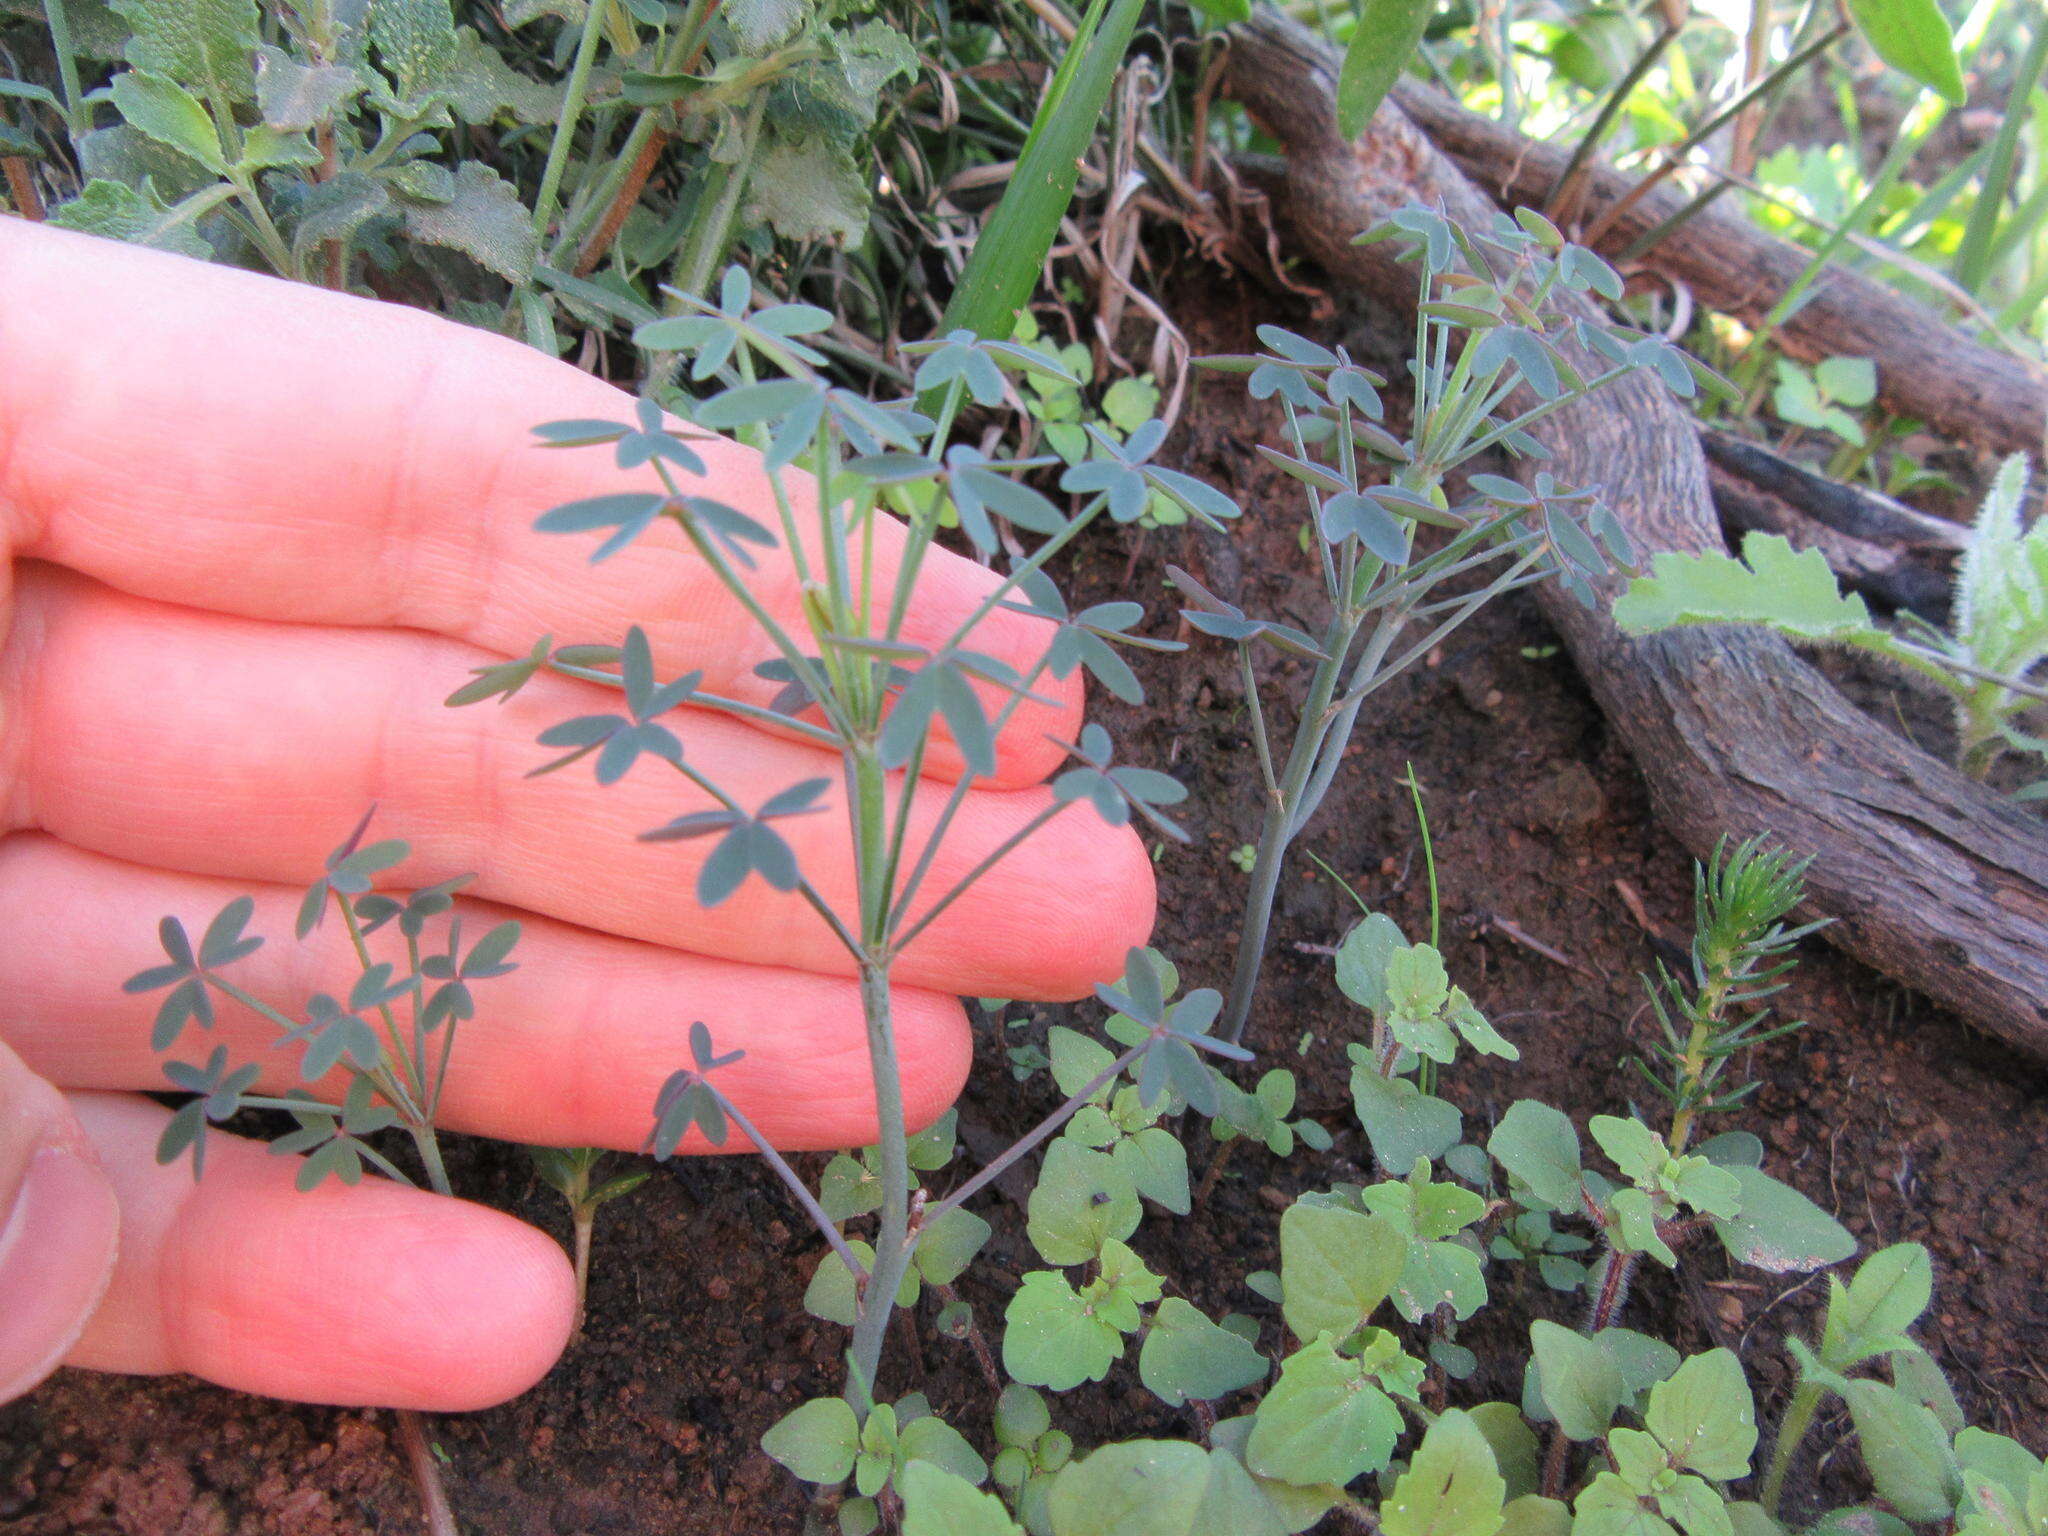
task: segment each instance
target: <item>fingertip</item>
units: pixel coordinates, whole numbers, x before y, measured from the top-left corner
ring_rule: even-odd
[[[895,991],[893,999],[906,1121],[913,1132],[926,1128],[952,1107],[965,1085],[973,1063],[973,1033],[964,1004],[957,997],[902,986]]]
[[[119,1236],[119,1208],[112,1188],[88,1150],[52,1141],[41,1146],[29,1159],[14,1190],[12,1208],[0,1229],[0,1404],[26,1392],[51,1372],[83,1333],[114,1272]]]
[[[1053,867],[1074,871],[1081,906],[1072,923],[1068,941],[1057,955],[1047,956],[1046,975],[1062,977],[1062,989],[1048,1000],[1071,1001],[1089,996],[1096,985],[1114,983],[1124,972],[1129,950],[1149,943],[1157,915],[1156,871],[1151,853],[1136,822],[1119,827],[1104,826],[1086,802],[1077,802],[1049,825],[1064,842],[1047,850]]]
[[[412,1373],[415,1401],[388,1404],[445,1412],[488,1408],[520,1395],[540,1381],[559,1359],[576,1324],[574,1271],[562,1246],[548,1235],[504,1213],[465,1202],[419,1196],[434,1207],[415,1214],[427,1239],[408,1261],[408,1283],[420,1296],[433,1298],[423,1310],[416,1334],[417,1366]],[[480,1306],[473,1281],[479,1275],[493,1276],[487,1303]],[[445,1207],[452,1203],[463,1208],[460,1220],[451,1220]]]
[[[209,1138],[204,1177],[195,1183],[188,1163],[160,1167],[153,1154],[168,1113],[147,1101],[116,1094],[87,1094],[71,1101],[120,1201],[121,1244],[112,1284],[68,1360],[86,1368],[146,1373],[187,1372],[234,1390],[310,1403],[463,1411],[497,1404],[531,1387],[559,1357],[573,1325],[574,1289],[570,1263],[558,1243],[505,1213],[368,1176],[352,1188],[331,1181],[305,1192],[295,1186],[302,1159],[273,1156],[261,1144],[218,1133]]]
[[[530,1226],[489,1208],[369,1179],[353,1189],[331,1184],[303,1193],[291,1181],[299,1160],[270,1159],[263,1170],[245,1162],[231,1174],[210,1166],[206,1177],[215,1194],[181,1223],[161,1272],[165,1295],[177,1298],[171,1354],[178,1367],[239,1390],[302,1401],[454,1412],[490,1407],[526,1391],[548,1372],[566,1345],[574,1318],[573,1275],[561,1246]],[[289,1306],[279,1280],[293,1275]]]

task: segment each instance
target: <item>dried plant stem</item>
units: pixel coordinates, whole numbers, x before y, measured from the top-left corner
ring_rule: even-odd
[[[412,1409],[394,1409],[393,1413],[400,1443],[420,1494],[429,1536],[462,1536],[440,1474],[439,1464],[427,1439],[421,1415]]]
[[[583,1331],[587,1307],[587,1296],[595,1211],[591,1205],[577,1203],[572,1207],[571,1216],[572,1223],[575,1306],[571,1335],[572,1343]]]
[[[45,217],[45,209],[34,181],[30,163],[24,156],[0,157],[0,170],[4,170],[10,197],[18,214],[30,222],[41,222]]]

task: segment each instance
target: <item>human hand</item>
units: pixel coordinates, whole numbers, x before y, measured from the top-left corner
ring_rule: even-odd
[[[527,781],[538,731],[610,697],[593,684],[543,676],[502,708],[443,709],[472,667],[525,652],[538,635],[607,644],[640,623],[664,675],[703,667],[708,688],[765,703],[768,641],[683,544],[651,534],[594,571],[574,545],[530,532],[536,514],[562,501],[642,485],[595,456],[538,450],[534,423],[628,411],[619,391],[520,345],[419,313],[4,219],[0,229],[0,530],[12,560],[0,601],[0,1400],[24,1391],[60,1362],[116,1371],[187,1371],[238,1389],[314,1401],[451,1410],[486,1405],[525,1389],[554,1361],[571,1327],[571,1275],[557,1244],[503,1214],[376,1180],[297,1193],[290,1160],[220,1137],[201,1183],[152,1157],[166,1112],[131,1091],[163,1086],[144,1000],[122,995],[165,912],[199,927],[236,894],[255,892],[254,932],[288,932],[301,888],[366,807],[417,852],[391,879],[414,888],[474,869],[475,921],[523,920],[519,960],[456,1049],[441,1118],[451,1129],[526,1142],[637,1148],[657,1087],[687,1056],[692,1020],[744,1055],[719,1084],[779,1147],[817,1150],[873,1140],[874,1109],[860,1005],[844,951],[798,897],[754,883],[711,912],[690,895],[704,843],[641,844],[632,835],[696,806],[675,781],[637,773],[605,791],[578,773]],[[909,1115],[926,1124],[957,1094],[972,1054],[959,994],[1068,999],[1115,975],[1153,917],[1151,868],[1137,837],[1070,806],[929,927],[899,962],[895,1010]],[[931,873],[943,890],[1046,804],[1041,779],[1079,727],[1078,677],[1055,703],[1022,707],[1000,744],[997,776],[970,792]],[[677,727],[714,779],[768,794],[834,767],[817,748],[698,711]],[[273,942],[237,967],[242,984],[289,1012],[316,990],[346,992],[354,961],[332,924],[305,947]],[[995,581],[972,562],[935,551],[921,573],[906,639],[937,643]],[[837,812],[783,824],[810,878],[842,910],[854,901],[846,822]],[[747,449],[707,443],[708,493],[774,523],[767,484]],[[225,1006],[214,1034],[236,1061],[262,1061],[267,1093],[296,1083],[268,1025]],[[975,642],[1028,672],[1051,632],[1039,619],[998,610]],[[795,580],[769,557],[756,591],[785,622],[798,623]],[[957,776],[958,756],[936,743],[929,775]]]

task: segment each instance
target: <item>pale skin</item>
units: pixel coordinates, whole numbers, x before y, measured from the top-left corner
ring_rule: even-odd
[[[598,685],[544,677],[506,706],[441,707],[473,667],[525,652],[535,639],[615,644],[633,622],[647,629],[662,677],[703,667],[708,687],[763,702],[777,686],[751,675],[770,643],[679,540],[656,536],[594,568],[584,539],[533,534],[533,518],[559,501],[645,485],[599,450],[543,451],[527,430],[545,419],[631,416],[628,396],[518,344],[408,310],[0,218],[0,865],[0,1401],[29,1390],[60,1364],[117,1372],[187,1372],[242,1390],[308,1401],[455,1410],[494,1404],[531,1386],[563,1349],[573,1314],[571,1270],[555,1240],[501,1213],[379,1180],[296,1193],[291,1159],[217,1135],[202,1183],[152,1156],[167,1111],[135,1092],[165,1086],[147,1037],[155,999],[123,996],[121,981],[156,960],[156,920],[171,912],[194,930],[244,891],[269,942],[233,975],[287,1012],[320,989],[345,993],[354,965],[335,923],[303,947],[290,939],[298,889],[373,802],[377,835],[409,839],[416,854],[388,878],[403,890],[471,871],[470,930],[512,915],[526,926],[515,974],[486,984],[455,1056],[442,1117],[449,1130],[526,1142],[638,1148],[661,1080],[684,1063],[693,1019],[745,1056],[719,1082],[768,1138],[790,1150],[855,1146],[874,1138],[873,1097],[852,966],[815,913],[755,881],[711,913],[689,895],[706,843],[636,844],[632,835],[709,802],[651,762],[605,790],[581,767],[530,781],[542,728],[617,699]],[[972,1051],[961,995],[1068,1000],[1117,975],[1154,916],[1151,867],[1137,836],[1071,806],[923,933],[899,964],[895,1004],[910,1119],[927,1124],[960,1090]],[[926,887],[941,892],[1046,803],[1041,781],[1080,726],[1078,678],[1013,719],[995,780],[972,790]],[[675,721],[693,761],[747,803],[837,766],[814,746],[698,710]],[[936,552],[922,573],[908,638],[943,639],[994,580],[967,560]],[[294,1086],[294,1056],[255,1015],[227,1007],[212,1037],[193,1031],[178,1055],[264,1062],[266,1093]],[[830,812],[780,824],[827,901],[853,911],[848,832],[835,790]],[[767,483],[745,448],[709,444],[706,492],[774,523]],[[975,643],[1028,671],[1051,632],[1030,617],[998,613]],[[770,555],[761,591],[771,612],[800,632],[789,571]],[[924,815],[934,816],[959,761],[944,743],[933,752]]]

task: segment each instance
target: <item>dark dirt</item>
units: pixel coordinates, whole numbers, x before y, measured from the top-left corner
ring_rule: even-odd
[[[1274,1345],[1279,1321],[1241,1277],[1276,1260],[1277,1211],[1297,1191],[1361,1173],[1343,1047],[1361,1021],[1331,985],[1328,959],[1295,947],[1334,943],[1354,916],[1350,900],[1304,856],[1312,850],[1415,937],[1428,930],[1427,891],[1412,814],[1395,780],[1411,763],[1427,798],[1442,886],[1444,945],[1453,975],[1522,1047],[1522,1064],[1461,1063],[1447,1084],[1475,1127],[1529,1095],[1584,1116],[1621,1106],[1642,1088],[1624,1063],[1654,1028],[1637,974],[1690,932],[1691,859],[1648,820],[1641,784],[1534,607],[1519,597],[1499,605],[1381,696],[1284,886],[1254,1040],[1302,1078],[1302,1109],[1337,1131],[1331,1155],[1236,1152],[1198,1217],[1178,1224],[1154,1211],[1136,1245],[1198,1305],[1260,1316]],[[588,1331],[563,1364],[528,1396],[493,1411],[433,1422],[465,1529],[479,1536],[753,1536],[802,1530],[805,1498],[756,1447],[760,1432],[803,1396],[836,1390],[843,1332],[802,1312],[802,1285],[821,1247],[772,1181],[746,1159],[671,1168],[600,1216]],[[1782,1004],[1810,1027],[1753,1053],[1761,1090],[1730,1122],[1763,1136],[1771,1169],[1838,1214],[1867,1248],[1910,1238],[1934,1251],[1939,1298],[1924,1331],[1973,1418],[2048,1452],[2048,1230],[2035,1192],[2048,1173],[2048,1074],[1813,941]],[[258,1402],[184,1379],[137,1381],[65,1373],[0,1414],[0,1536],[346,1536],[419,1530],[418,1504],[385,1415]],[[1140,658],[1154,707],[1101,709],[1127,760],[1168,766],[1189,785],[1193,845],[1161,857],[1161,942],[1192,986],[1225,980],[1245,878],[1226,856],[1256,834],[1255,763],[1229,654],[1200,644],[1182,655]],[[1233,544],[1182,530],[1110,533],[1083,550],[1069,582],[1077,597],[1140,596],[1158,634],[1174,622],[1161,562],[1184,563],[1254,611],[1304,622],[1317,597],[1298,552],[1294,502],[1249,451],[1266,422],[1227,384],[1200,392],[1175,443],[1186,467],[1216,477],[1256,510]],[[1691,1249],[1680,1279],[1644,1278],[1622,1319],[1695,1351],[1720,1343],[1742,1351],[1771,1415],[1787,1387],[1781,1332],[1814,1327],[1823,1285],[1729,1270],[1718,1250]],[[1014,1085],[1003,1048],[1041,1037],[1059,1009],[1011,1009],[1024,1027],[988,1031],[963,1115],[1008,1137],[1052,1105],[1046,1077]],[[1486,1397],[1515,1396],[1530,1316],[1576,1319],[1559,1295],[1493,1270],[1494,1304],[1463,1340],[1495,1360],[1472,1386]],[[988,1395],[964,1347],[933,1335],[926,1303],[917,1351],[899,1351],[891,1394],[919,1388],[971,1436],[986,1437]],[[1198,1432],[1188,1415],[1162,1408],[1123,1367],[1106,1384],[1057,1399],[1057,1421],[1079,1440]],[[458,1189],[562,1233],[562,1209],[517,1150],[458,1140],[450,1162]],[[1019,1210],[997,1196],[982,1202],[998,1236],[964,1292],[993,1331],[1006,1289],[988,1281],[1029,1266]],[[1215,287],[1180,304],[1199,352],[1249,347],[1250,298]],[[1865,1494],[1853,1456],[1803,1470],[1802,1495],[1842,1503]],[[1867,682],[1868,707],[1917,711]]]

